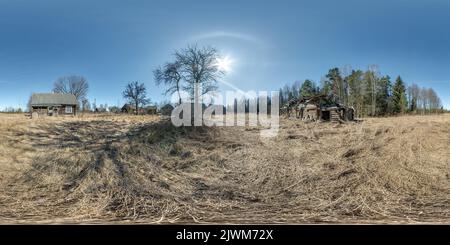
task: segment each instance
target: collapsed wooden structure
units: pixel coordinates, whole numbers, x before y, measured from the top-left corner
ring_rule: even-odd
[[[333,122],[346,121],[353,121],[354,119],[355,111],[353,107],[348,107],[336,102],[333,98],[325,95],[315,95],[317,96],[306,97],[299,99],[293,99],[287,102],[285,106],[282,109],[282,113],[286,114],[287,117],[291,117],[291,115],[295,115],[296,118],[299,118],[304,121],[329,121]]]

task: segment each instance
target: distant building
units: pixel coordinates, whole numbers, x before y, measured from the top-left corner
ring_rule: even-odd
[[[148,106],[144,108],[145,113],[151,115],[157,114],[157,107],[155,106]]]
[[[140,108],[139,109],[139,113],[140,115],[145,114],[156,114],[157,112],[157,107],[155,106],[146,106],[148,107]],[[127,113],[134,114],[136,113],[136,109],[134,105],[129,104],[125,104],[121,109],[122,114],[123,113]]]
[[[125,105],[121,108],[121,112],[124,113],[136,113],[136,111],[135,106],[134,106],[130,104],[123,104]]]
[[[31,97],[30,103],[31,113],[33,114],[37,114],[40,116],[47,116],[70,115],[76,115],[77,109],[78,104],[76,98],[73,94],[46,93],[34,93]]]
[[[162,106],[160,110],[161,114],[163,115],[170,116],[172,112],[174,109],[174,108],[171,104],[167,104],[163,106]]]

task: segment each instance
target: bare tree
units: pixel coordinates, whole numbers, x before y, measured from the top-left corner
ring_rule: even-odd
[[[57,79],[54,84],[53,92],[57,93],[72,94],[76,97],[77,101],[82,101],[86,96],[88,92],[89,86],[87,80],[82,76],[74,75],[70,75],[72,76],[64,76]]]
[[[197,86],[202,88],[201,95],[217,90],[217,83],[219,78],[224,75],[224,71],[218,70],[217,61],[220,57],[216,49],[209,47],[198,48],[195,44],[175,53],[176,60],[181,64],[181,72],[187,83],[184,88],[189,92],[192,98],[194,97],[194,91]]]
[[[421,88],[416,84],[414,82],[412,85],[408,86],[407,93],[408,91],[408,98],[410,109],[410,111],[414,113],[418,113],[418,112],[421,107],[421,103],[420,92]]]
[[[428,88],[427,91],[427,95],[429,102],[429,109],[431,114],[432,112],[437,113],[441,106],[441,102],[440,99],[437,94],[432,88]]]
[[[347,106],[348,106],[350,97],[350,88],[348,79],[351,74],[352,70],[353,70],[351,65],[347,64],[341,68],[342,82],[342,86],[343,104]]]
[[[154,75],[156,82],[157,86],[163,83],[164,85],[168,86],[165,92],[165,95],[173,94],[173,93],[177,92],[179,100],[179,104],[181,104],[182,103],[181,98],[181,94],[180,94],[182,78],[183,78],[181,71],[181,63],[179,62],[175,62],[171,63],[166,63],[163,68],[159,68],[155,70],[154,71]]]
[[[371,79],[370,83],[369,83],[371,86],[370,91],[371,89],[371,112],[372,116],[375,116],[376,114],[376,103],[377,105],[376,96],[376,91],[379,74],[379,69],[378,65],[373,65],[370,65],[368,71],[370,71],[370,74],[369,79]]]
[[[420,94],[421,96],[422,102],[422,106],[423,114],[427,114],[427,109],[429,108],[428,104],[429,106],[429,100],[428,95],[427,91],[428,92],[426,88],[421,88]]]
[[[82,99],[81,104],[82,102],[82,111],[85,112],[89,111],[91,110],[90,105],[90,103],[88,99]]]
[[[123,90],[123,97],[126,99],[135,106],[135,110],[136,115],[139,114],[139,106],[141,105],[143,106],[150,102],[150,100],[146,98],[146,89],[144,84],[142,83],[139,84],[136,80],[127,84],[127,85],[124,92]]]
[[[420,87],[418,85],[414,84],[411,86],[412,100],[414,102],[418,112],[419,110],[421,114],[438,113],[440,110],[442,106],[442,102],[438,95],[432,88]]]

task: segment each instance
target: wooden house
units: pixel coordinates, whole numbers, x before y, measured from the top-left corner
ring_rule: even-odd
[[[78,104],[76,98],[73,94],[48,93],[34,93],[31,97],[30,103],[30,107],[32,115],[45,116],[54,116],[63,115],[63,116],[67,115],[74,116],[77,112],[77,108]]]

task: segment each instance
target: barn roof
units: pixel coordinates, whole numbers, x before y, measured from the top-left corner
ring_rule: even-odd
[[[45,106],[66,105],[77,105],[77,101],[75,96],[72,94],[47,93],[33,93],[31,97],[31,106]]]

